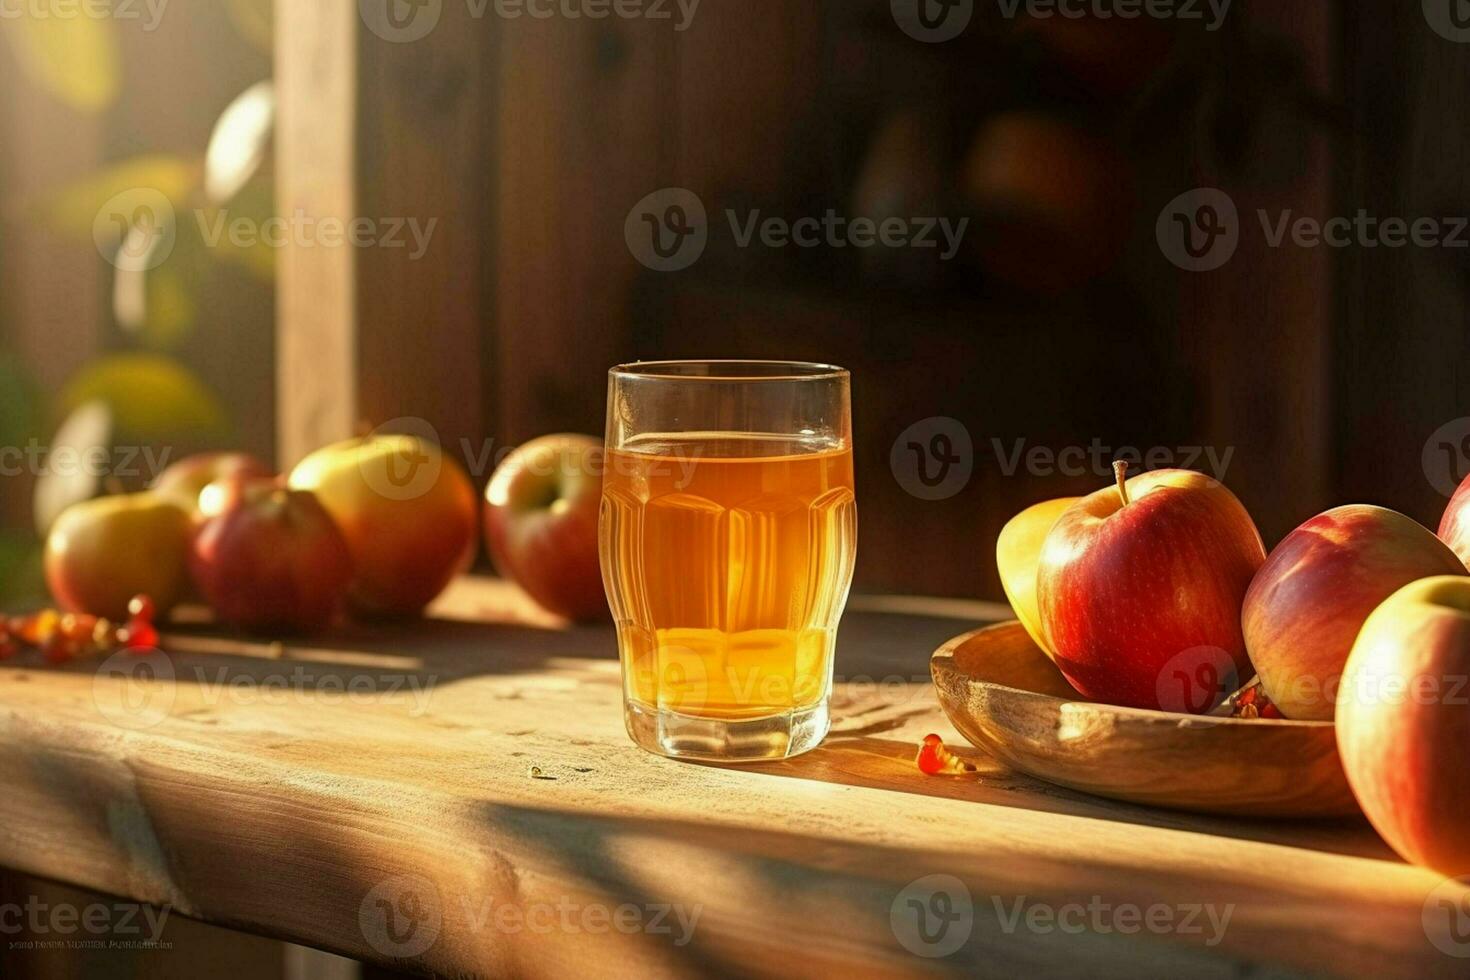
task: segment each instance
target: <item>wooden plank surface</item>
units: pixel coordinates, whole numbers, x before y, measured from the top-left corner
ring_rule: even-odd
[[[1437,951],[1423,929],[1426,902],[1442,880],[1396,861],[1362,822],[1296,824],[1210,819],[1098,801],[1014,775],[972,751],[977,775],[924,778],[911,764],[916,741],[932,729],[957,742],[927,683],[927,656],[939,642],[1001,612],[983,604],[912,611],[856,601],[839,640],[834,732],[822,748],[796,760],[739,769],[676,763],[637,750],[621,730],[619,670],[609,629],[563,629],[495,583],[464,581],[449,592],[430,623],[340,634],[302,645],[249,644],[202,629],[169,636],[171,682],[81,664],[63,669],[12,661],[0,678],[0,865],[175,908],[176,913],[411,969],[461,976],[635,975],[1063,975],[1284,975],[1461,976],[1466,962]],[[911,899],[953,920],[930,935],[966,940],[946,957],[915,955]],[[945,874],[950,904],[914,881]]]

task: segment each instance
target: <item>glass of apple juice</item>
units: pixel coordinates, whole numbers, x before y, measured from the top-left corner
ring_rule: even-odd
[[[669,757],[725,762],[786,758],[817,746],[828,731],[835,639],[854,569],[856,526],[848,371],[827,365],[764,361],[670,361],[627,364],[610,371],[600,542],[603,579],[616,623],[623,673],[625,723],[634,742]]]

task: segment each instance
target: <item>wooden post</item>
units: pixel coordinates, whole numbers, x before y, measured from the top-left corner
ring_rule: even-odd
[[[480,336],[487,314],[481,287],[485,172],[482,53],[490,48],[495,24],[473,19],[465,4],[443,4],[432,31],[410,40],[386,21],[372,23],[357,0],[318,0],[314,3],[277,5],[278,211],[291,224],[291,244],[281,253],[277,343],[279,456],[287,467],[321,445],[406,416],[429,423],[447,448],[482,434]],[[334,220],[363,241],[332,244],[321,222]]]

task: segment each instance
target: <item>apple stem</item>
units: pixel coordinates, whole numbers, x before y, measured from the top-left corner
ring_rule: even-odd
[[[1113,467],[1119,493],[1123,506],[1126,506],[1131,502],[1126,485],[1128,464],[1127,461],[1120,460],[1114,462]]]

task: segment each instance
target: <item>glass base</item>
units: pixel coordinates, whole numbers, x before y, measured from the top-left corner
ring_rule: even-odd
[[[801,754],[818,746],[829,731],[830,722],[826,700],[815,706],[750,720],[721,720],[683,714],[653,705],[630,700],[625,702],[625,721],[629,735],[639,746],[653,753],[673,758],[720,763],[756,762],[783,759]]]

